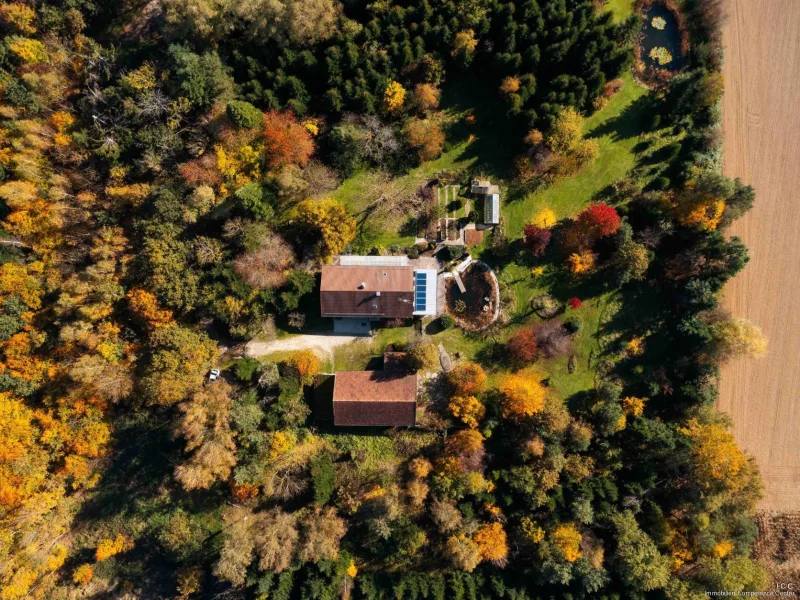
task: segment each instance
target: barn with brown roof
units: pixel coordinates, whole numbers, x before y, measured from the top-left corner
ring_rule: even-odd
[[[377,371],[339,371],[335,373],[333,387],[333,414],[334,424],[340,426],[416,426],[416,413],[417,375],[404,367],[404,355],[397,353],[386,353],[384,360],[384,369]]]

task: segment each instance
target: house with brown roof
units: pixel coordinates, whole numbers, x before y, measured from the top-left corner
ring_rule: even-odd
[[[341,256],[335,264],[323,266],[320,293],[321,316],[334,318],[334,331],[338,333],[369,333],[372,322],[382,319],[404,319],[416,316],[434,316],[438,314],[437,297],[438,273],[436,269],[415,268],[406,257]]]
[[[416,426],[416,415],[417,375],[406,368],[403,353],[385,353],[384,358],[384,366],[383,370],[367,371],[337,371],[333,377],[332,402],[334,426]]]

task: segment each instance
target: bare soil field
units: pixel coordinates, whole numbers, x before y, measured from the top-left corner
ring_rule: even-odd
[[[735,435],[741,446],[755,457],[762,471],[766,494],[760,508],[778,511],[800,510],[800,44],[800,0],[729,0],[724,36],[726,46],[724,111],[725,173],[753,185],[757,195],[754,209],[730,229],[730,234],[740,236],[750,249],[751,262],[727,288],[724,306],[736,316],[745,317],[763,328],[770,341],[769,355],[764,360],[737,360],[723,370],[719,408],[733,418]]]

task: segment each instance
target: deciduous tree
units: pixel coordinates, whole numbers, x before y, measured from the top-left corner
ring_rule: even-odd
[[[478,363],[465,361],[457,363],[453,369],[447,375],[447,380],[453,389],[454,396],[472,396],[479,395],[487,389],[488,379],[482,367]]]
[[[337,516],[336,511],[331,507],[319,509],[307,515],[302,522],[302,533],[299,557],[302,561],[318,563],[324,560],[335,560],[339,553],[339,544],[346,531],[345,521]]]
[[[239,276],[252,287],[258,289],[273,289],[283,285],[291,269],[296,262],[294,251],[284,239],[276,233],[269,232],[261,237],[258,247],[244,253],[234,261],[234,269]]]
[[[513,359],[520,364],[524,364],[532,362],[537,358],[539,349],[538,347],[536,335],[533,329],[527,327],[520,330],[511,337],[508,342],[508,349]]]
[[[458,418],[466,425],[471,428],[477,428],[485,413],[485,407],[482,402],[473,396],[458,396],[451,399],[448,406],[449,411],[454,417]]]
[[[318,201],[306,200],[297,207],[297,222],[305,230],[317,238],[317,253],[323,261],[329,262],[333,256],[342,252],[355,236],[356,224],[355,219],[348,215],[343,205],[335,200],[329,198]]]
[[[537,374],[521,372],[505,376],[499,385],[499,389],[504,398],[503,407],[503,415],[507,418],[519,420],[532,416],[543,409],[546,394]]]
[[[232,402],[230,385],[223,381],[219,381],[194,394],[191,400],[183,403],[179,406],[182,416],[175,432],[186,439],[186,451],[191,453],[189,459],[175,469],[175,477],[186,490],[207,489],[216,481],[227,478],[236,462],[236,452],[235,435],[230,426],[230,411]]]
[[[440,125],[431,119],[422,119],[412,118],[406,125],[404,131],[409,144],[413,148],[417,151],[420,163],[432,160],[438,157],[441,153],[444,147],[445,137],[444,133]]]
[[[312,136],[304,126],[298,122],[294,115],[288,111],[273,111],[264,114],[263,122],[264,148],[267,167],[271,170],[277,170],[286,165],[292,165],[305,166],[309,161],[314,151],[314,144]]]
[[[498,566],[504,566],[508,555],[508,548],[507,539],[505,531],[500,523],[494,522],[480,527],[473,537],[473,540],[478,546],[482,560],[491,562]]]
[[[537,257],[543,255],[550,241],[552,233],[549,229],[530,224],[524,226],[524,244],[531,251],[532,255]]]

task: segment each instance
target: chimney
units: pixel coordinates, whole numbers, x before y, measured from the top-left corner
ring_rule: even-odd
[[[359,284],[359,289],[365,289],[366,287],[366,282],[361,282],[360,286]]]

